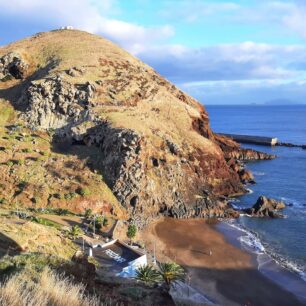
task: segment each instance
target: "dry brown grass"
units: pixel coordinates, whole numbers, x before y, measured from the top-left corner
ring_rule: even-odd
[[[85,286],[82,284],[75,284],[68,278],[58,274],[47,268],[41,274],[33,276],[29,271],[25,270],[17,274],[6,280],[0,288],[0,305],[5,306],[83,306],[92,305],[90,306],[107,305],[100,301],[97,297],[90,297],[85,294]]]

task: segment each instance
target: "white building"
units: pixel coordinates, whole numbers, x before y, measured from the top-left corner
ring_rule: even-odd
[[[107,268],[111,271],[118,276],[123,277],[136,277],[136,271],[139,267],[147,264],[147,256],[138,250],[133,248],[132,247],[117,239],[115,239],[107,243],[94,245],[93,248],[93,256],[102,266]]]

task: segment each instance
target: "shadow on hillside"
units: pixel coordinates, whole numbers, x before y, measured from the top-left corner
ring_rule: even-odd
[[[193,267],[188,267],[188,274],[190,277],[190,285],[204,294],[209,293],[212,287],[213,288],[228,301],[234,302],[240,305],[248,305],[253,306],[257,305],[266,306],[276,305],[281,306],[299,306],[306,305],[306,298],[304,302],[299,301],[295,295],[281,287],[264,276],[256,269],[227,269],[223,270],[203,268]],[[300,293],[306,296],[301,284]]]
[[[49,73],[51,69],[52,69],[58,64],[58,60],[53,60],[45,66],[35,71],[32,75],[21,81],[21,82],[10,87],[5,89],[0,89],[0,99],[3,99],[8,101],[13,106],[15,110],[22,111],[26,109],[27,105],[26,105],[20,101],[19,100],[22,95],[23,91],[30,86],[30,84],[32,81],[46,77]]]
[[[21,246],[18,244],[13,240],[4,234],[5,233],[0,232],[0,259],[6,255],[15,256],[13,255],[18,255],[22,250]]]

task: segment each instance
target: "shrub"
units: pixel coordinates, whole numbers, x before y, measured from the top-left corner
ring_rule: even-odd
[[[62,195],[60,193],[56,193],[52,195],[54,196],[53,197],[57,199],[62,199]]]
[[[18,160],[17,161],[17,165],[22,166],[20,165],[24,165],[24,160],[20,159]]]
[[[70,200],[76,197],[78,195],[74,192],[71,192],[66,194],[65,193],[64,197],[66,200]]]
[[[92,209],[86,209],[84,215],[84,217],[88,219],[89,218],[91,217],[93,213]]]
[[[90,190],[87,188],[83,188],[79,187],[76,191],[79,195],[84,196],[82,197],[90,195]]]
[[[10,167],[12,167],[14,165],[13,161],[9,160],[11,161],[6,162],[6,165]]]
[[[73,225],[75,226],[72,226],[70,230],[68,231],[68,235],[71,239],[75,239],[79,237],[84,234],[84,233],[81,228],[77,225]]]
[[[31,199],[32,203],[36,204],[39,203],[40,199],[39,197],[34,197],[32,198]]]
[[[55,208],[53,212],[58,215],[62,215],[65,216],[71,214],[71,212],[67,209],[57,208],[56,210]]]
[[[26,153],[30,153],[33,151],[29,148],[25,148],[21,150],[23,151],[21,152]]]
[[[132,240],[136,235],[137,231],[137,228],[135,224],[130,224],[128,227],[127,233],[126,234],[129,239],[130,239],[130,244]]]

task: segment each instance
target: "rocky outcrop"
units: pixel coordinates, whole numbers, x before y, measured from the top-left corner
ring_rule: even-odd
[[[27,73],[28,65],[17,52],[11,52],[7,54],[0,58],[0,80],[5,80],[11,78],[19,79],[23,79],[25,77]]]
[[[230,138],[219,134],[214,134],[214,139],[220,146],[223,152],[228,165],[233,171],[237,173],[240,179],[243,184],[254,184],[255,182],[254,177],[250,171],[245,168],[244,162],[259,160],[270,160],[276,158],[276,155],[269,154],[250,149],[241,148],[239,144],[234,141]]]
[[[283,216],[279,213],[279,210],[283,210],[286,206],[284,202],[278,201],[274,199],[268,198],[264,196],[260,196],[257,201],[252,208],[245,209],[244,212],[249,215],[255,217],[268,217],[275,218]]]
[[[226,159],[228,160],[233,159],[243,161],[265,160],[270,160],[276,158],[276,155],[270,154],[265,153],[250,149],[241,148],[239,144],[231,139],[225,136],[223,136],[219,134],[214,134],[214,137],[216,141],[220,146],[224,153]]]
[[[28,124],[31,128],[52,129],[60,129],[64,127],[72,127],[86,120],[90,120],[89,107],[90,100],[93,96],[94,91],[94,87],[89,83],[76,86],[63,80],[59,75],[55,77],[31,82],[30,86],[25,90],[18,102],[20,104],[26,105],[27,109],[21,116]]]

